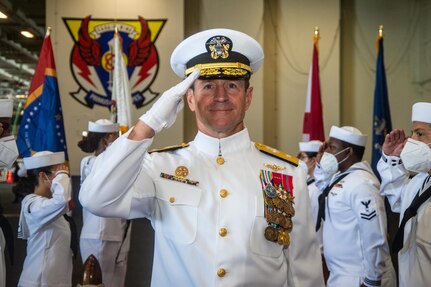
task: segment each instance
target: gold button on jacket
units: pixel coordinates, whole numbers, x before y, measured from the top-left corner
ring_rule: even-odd
[[[226,274],[226,270],[223,268],[219,268],[217,271],[217,275],[220,277],[224,277]]]
[[[224,198],[227,197],[228,193],[229,192],[225,189],[221,189],[219,192],[220,197]]]
[[[220,228],[219,233],[220,236],[223,237],[227,235],[227,229],[225,228]]]

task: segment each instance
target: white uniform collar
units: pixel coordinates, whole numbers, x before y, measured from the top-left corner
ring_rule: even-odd
[[[238,152],[242,150],[250,148],[251,141],[249,135],[247,128],[244,128],[243,130],[235,134],[225,138],[220,139],[208,136],[201,132],[198,132],[193,142],[198,150],[211,156],[219,156],[219,148],[220,146],[222,155],[225,155]]]
[[[374,175],[374,174],[371,167],[367,161],[365,160],[358,162],[350,166],[346,171],[342,173],[338,171],[332,178],[330,182],[334,182],[337,178],[343,174],[348,173],[350,173],[357,170],[363,170],[368,172]]]
[[[0,138],[0,142],[4,142],[12,140],[14,140],[14,136],[12,135],[8,136],[7,136]]]

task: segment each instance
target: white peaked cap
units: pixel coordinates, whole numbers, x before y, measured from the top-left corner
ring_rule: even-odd
[[[100,119],[95,122],[90,121],[88,124],[88,131],[90,132],[107,133],[111,133],[118,132],[119,130],[119,124],[117,123],[113,123],[112,121],[105,119]]]
[[[9,99],[0,99],[0,118],[10,118],[12,117],[13,109],[13,100]]]
[[[55,165],[64,163],[65,161],[65,156],[64,152],[41,151],[36,153],[30,157],[27,157],[23,159],[25,169],[28,170],[38,168]]]
[[[359,146],[365,147],[366,145],[367,139],[367,135],[362,134],[362,132],[356,128],[355,127],[347,126],[340,127],[334,126],[332,126],[330,132],[329,136],[345,142]]]
[[[202,31],[192,35],[184,40],[176,47],[171,56],[170,63],[173,70],[179,77],[183,78],[192,72],[194,68],[200,68],[200,76],[211,78],[236,77],[242,74],[253,74],[259,69],[263,62],[264,56],[263,50],[261,46],[255,39],[244,33],[234,30],[222,28],[216,28]]]
[[[420,122],[431,123],[431,103],[425,102],[417,102],[419,103],[415,103],[412,107],[412,122],[416,121]]]
[[[320,147],[322,144],[322,142],[318,140],[311,140],[313,141],[305,142],[299,142],[299,151],[302,152],[318,152]]]

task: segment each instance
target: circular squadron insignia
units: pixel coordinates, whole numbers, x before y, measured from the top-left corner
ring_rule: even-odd
[[[158,36],[167,20],[147,20],[141,17],[136,20],[124,20],[92,19],[90,15],[83,19],[71,18],[62,18],[75,43],[71,52],[70,65],[73,76],[79,87],[77,91],[70,93],[72,97],[82,104],[90,108],[96,105],[110,107],[112,103],[111,97],[112,93],[114,57],[113,50],[115,28],[117,28],[121,38],[123,55],[126,65],[131,92],[131,101],[138,108],[147,105],[157,97],[160,93],[154,92],[150,88],[158,72],[159,66],[159,58],[155,43]]]

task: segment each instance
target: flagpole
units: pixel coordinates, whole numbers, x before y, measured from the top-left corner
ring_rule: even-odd
[[[313,36],[314,44],[315,44],[317,49],[318,49],[318,42],[320,38],[320,31],[318,26],[315,26],[314,31],[314,38]]]
[[[376,41],[377,54],[376,69],[376,76],[374,96],[373,127],[371,163],[371,167],[379,179],[381,179],[377,170],[377,164],[381,157],[381,152],[385,137],[392,129],[388,92],[387,82],[384,61],[384,48],[383,44],[384,38],[384,29],[383,25],[379,25],[378,29],[378,33]]]
[[[111,97],[111,105],[110,109],[111,115],[111,121],[115,123],[117,123],[118,120],[117,115],[117,107],[116,100]],[[118,29],[117,25],[115,25],[114,34],[114,38],[117,37],[118,33]],[[112,69],[109,73],[110,79],[109,79],[111,82]],[[111,90],[113,93],[112,87],[111,85]]]
[[[303,125],[303,141],[317,140],[324,141],[323,112],[321,98],[320,83],[318,59],[318,42],[320,38],[320,30],[318,26],[315,26],[313,36],[313,46],[312,61],[310,66],[310,70],[308,79],[306,99],[304,116]]]

